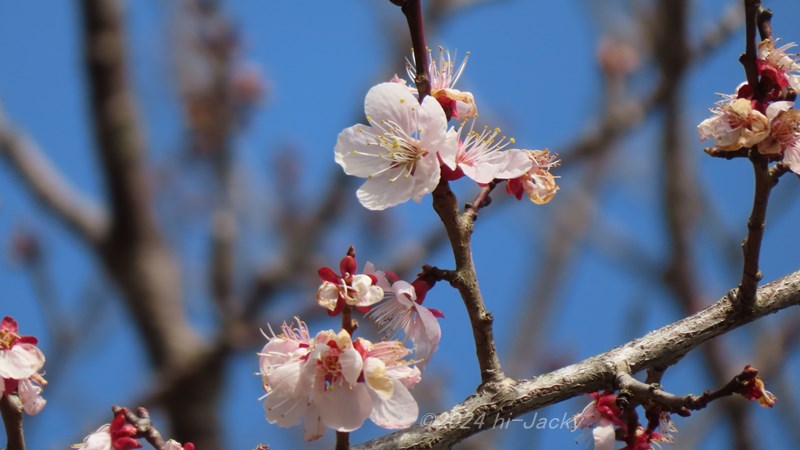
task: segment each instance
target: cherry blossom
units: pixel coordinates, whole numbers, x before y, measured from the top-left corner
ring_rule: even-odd
[[[431,90],[430,95],[439,102],[447,115],[462,120],[468,120],[477,116],[477,108],[472,94],[454,89],[456,84],[464,72],[469,56],[469,51],[457,68],[453,61],[456,57],[451,57],[450,52],[439,45],[438,58],[433,58],[432,49],[428,48],[428,68]],[[406,71],[413,83],[416,77],[416,60],[413,54],[411,60],[406,59]],[[411,90],[416,94],[416,88]]]
[[[532,202],[539,205],[548,203],[554,196],[559,188],[555,181],[556,177],[551,174],[550,170],[558,166],[559,162],[556,155],[551,153],[547,149],[543,150],[529,150],[525,152],[532,163],[532,165],[528,171],[519,177],[509,179],[507,183],[507,192],[515,196],[518,200],[521,199],[523,194],[526,194]],[[508,174],[504,172],[500,172],[497,178],[505,178]]]
[[[312,339],[305,324],[298,320],[295,329],[285,323],[281,328],[282,334],[273,334],[260,354],[260,364],[263,386],[265,390],[264,405],[268,421],[284,427],[296,425],[303,418],[306,440],[318,439],[328,427],[343,432],[349,432],[359,428],[367,418],[383,428],[403,428],[411,425],[417,418],[418,408],[408,389],[420,380],[419,369],[410,366],[404,358],[411,352],[398,341],[374,343],[361,338],[353,341],[347,331],[321,331]]]
[[[338,314],[346,304],[354,306],[366,313],[371,305],[380,301],[384,296],[383,289],[376,284],[377,280],[374,275],[364,274],[356,274],[357,264],[352,246],[347,254],[340,262],[340,274],[338,275],[331,269],[327,267],[319,268],[318,275],[323,282],[318,289],[317,298],[319,305],[327,309],[331,316]]]
[[[573,417],[573,429],[592,429],[592,432],[595,450],[613,450],[615,446],[615,427],[620,427],[627,430],[627,427],[620,418],[621,412],[616,403],[617,395],[612,393],[592,393],[593,401],[586,406],[582,412]]]
[[[449,170],[445,170],[445,177],[449,180],[457,179],[464,175],[481,184],[486,184],[496,179],[506,179],[519,177],[529,171],[533,163],[525,151],[513,149],[502,150],[515,142],[514,138],[508,139],[503,135],[498,139],[500,128],[490,129],[486,127],[479,133],[473,130],[474,121],[472,121],[465,136],[461,140],[461,134],[467,128],[463,124],[459,129],[459,146],[457,154],[451,159],[441,159],[445,166]]]
[[[183,445],[178,442],[174,440],[170,439],[163,446],[162,450],[195,450],[195,446],[191,443],[187,443]]]
[[[762,85],[765,85],[768,89],[767,96],[774,98],[781,98],[785,92],[786,88],[790,87],[797,92],[800,90],[800,76],[797,74],[800,70],[800,64],[798,64],[796,55],[787,53],[787,50],[796,46],[796,43],[790,43],[775,49],[775,43],[767,38],[760,43],[758,49],[759,57],[757,61],[757,66]]]
[[[773,408],[778,399],[769,391],[765,389],[765,383],[757,376],[758,370],[748,365],[744,369],[743,373],[756,373],[753,377],[747,380],[743,384],[743,390],[738,392],[743,396],[749,400],[757,400],[761,406]]]
[[[125,416],[126,412],[124,408],[117,413],[111,423],[103,425],[96,431],[85,437],[82,444],[77,444],[72,446],[73,449],[82,450],[129,450],[142,447],[140,443],[136,440],[137,431],[136,427],[128,422]]]
[[[0,379],[2,379],[2,394],[17,394],[21,401],[25,412],[30,415],[38,414],[46,404],[46,400],[41,396],[42,387],[48,383],[38,372],[42,369],[45,362],[45,356],[37,346],[38,340],[32,336],[22,336],[18,334],[18,324],[13,318],[6,316],[0,324]]]
[[[714,146],[721,150],[737,150],[754,146],[763,140],[769,134],[769,122],[767,117],[761,112],[753,107],[751,99],[727,97],[718,103],[712,110],[713,116],[705,120],[698,125],[699,136],[701,140],[715,139]]]
[[[357,197],[363,206],[372,210],[382,210],[405,202],[412,198],[417,202],[436,187],[440,178],[439,157],[450,158],[457,152],[457,133],[452,129],[448,130],[445,114],[440,105],[432,98],[425,97],[421,105],[403,84],[387,82],[375,86],[368,91],[365,102],[365,110],[369,126],[358,124],[346,129],[339,134],[335,150],[335,160],[347,174],[368,179],[357,192]]]
[[[441,335],[441,329],[436,318],[442,318],[443,314],[437,310],[427,308],[421,304],[425,294],[417,291],[426,291],[430,287],[422,280],[417,280],[413,285],[405,281],[397,280],[390,287],[386,275],[379,272],[378,281],[384,288],[386,299],[372,310],[368,316],[378,324],[381,332],[387,336],[395,336],[400,328],[404,331],[406,336],[414,343],[417,366],[423,369],[437,349]]]

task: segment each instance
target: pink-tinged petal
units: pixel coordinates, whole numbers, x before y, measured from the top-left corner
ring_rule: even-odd
[[[364,383],[358,383],[352,387],[341,384],[334,384],[323,391],[315,390],[312,400],[318,406],[322,422],[328,427],[337,431],[348,432],[360,428],[364,421],[369,415],[372,405],[368,389]]]
[[[18,393],[24,409],[28,415],[35,415],[39,413],[48,402],[41,396],[42,388],[34,384],[28,379],[19,381],[18,389]]]
[[[85,437],[83,443],[81,444],[72,445],[71,448],[79,450],[113,450],[111,446],[111,437],[109,429],[111,425],[105,424],[96,431]]]
[[[291,358],[291,354],[299,348],[299,344],[295,341],[276,337],[271,339],[263,348],[259,354],[259,362],[262,373],[266,373],[275,365],[283,364]]]
[[[793,147],[786,149],[783,159],[783,163],[787,165],[796,174],[800,175],[800,147]]]
[[[0,377],[7,378],[11,378],[19,380],[28,378],[41,370],[45,361],[45,357],[41,351],[35,346],[31,344],[18,344],[8,350],[0,351]]]
[[[596,427],[592,431],[594,443],[594,450],[614,450],[615,446],[615,433],[613,425],[609,424]]]
[[[406,388],[411,388],[421,381],[421,371],[417,366],[412,367],[405,365],[397,365],[392,367],[388,368],[387,372],[389,377],[401,381]]]
[[[303,376],[304,362],[296,361],[276,368],[269,373],[264,375],[264,383],[269,390],[264,402],[267,420],[271,423],[275,423],[283,427],[296,425],[305,413],[308,407],[308,395],[309,383],[307,378]]]
[[[365,112],[370,123],[375,127],[381,128],[386,122],[392,122],[396,124],[407,133],[411,134],[416,132],[413,119],[415,114],[421,113],[419,104],[416,98],[409,92],[408,88],[398,83],[387,83],[377,84],[369,90],[365,99]]]
[[[472,162],[471,164],[460,164],[459,166],[465,175],[477,183],[486,184],[494,180],[499,170],[499,167],[491,161],[485,161],[480,160]]]
[[[370,392],[373,403],[373,408],[370,414],[370,419],[379,426],[389,429],[397,429],[409,427],[417,420],[419,409],[417,403],[404,384],[397,380],[390,379],[393,385],[391,398],[384,398],[376,392]]]
[[[361,204],[368,209],[373,210],[381,210],[398,205],[407,201],[410,199],[414,190],[414,179],[410,177],[404,177],[401,173],[401,169],[395,169],[386,172],[380,176],[368,179],[357,191],[357,196]],[[391,180],[396,177],[394,181]]]
[[[413,328],[409,334],[414,343],[416,351],[415,354],[420,361],[417,365],[424,367],[436,351],[441,337],[441,329],[434,314],[422,305],[415,305],[417,315],[414,321]]]
[[[318,408],[313,404],[311,403],[304,419],[304,440],[308,442],[316,440],[322,437],[327,429],[321,419]]]
[[[580,429],[592,427],[599,424],[602,419],[601,414],[597,408],[595,400],[592,400],[579,414],[573,417],[573,429]]]
[[[352,385],[356,384],[361,373],[364,363],[361,354],[352,347],[343,349],[339,357],[339,361],[343,376],[348,383]]]
[[[779,113],[789,110],[793,107],[793,102],[789,101],[779,101],[771,104],[767,107],[766,114],[767,119],[771,122]]]
[[[519,177],[528,172],[533,167],[533,161],[529,156],[527,152],[521,150],[511,149],[503,152],[503,161],[501,161],[501,167],[495,177],[499,179],[511,179]]]

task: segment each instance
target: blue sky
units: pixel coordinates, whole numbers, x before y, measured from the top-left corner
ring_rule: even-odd
[[[289,145],[303,164],[300,201],[313,203],[334,165],[332,150],[338,133],[360,117],[367,88],[394,75],[390,68],[407,55],[394,53],[389,31],[404,26],[399,11],[386,1],[320,2],[275,2],[232,0],[224,6],[243,37],[242,59],[260,66],[269,86],[268,96],[236,142],[237,172],[251,209],[242,212],[253,239],[240,248],[249,262],[267,261],[278,243],[255,231],[268,221],[272,196],[269,177],[274,154]],[[558,150],[591,124],[598,114],[601,80],[594,56],[600,35],[610,32],[627,33],[611,2],[517,0],[496,2],[455,15],[427,37],[428,44],[471,52],[469,65],[459,87],[473,92],[486,124],[500,127],[524,147]],[[117,298],[102,282],[101,270],[76,240],[40,208],[6,166],[0,164],[0,239],[5,241],[18,226],[34,227],[47,247],[47,270],[55,285],[62,319],[74,325],[90,305],[100,305],[99,320],[78,330],[82,345],[47,388],[48,406],[41,415],[27,420],[31,449],[65,448],[75,438],[107,421],[110,404],[128,404],[154,381],[145,369],[145,359]],[[102,188],[93,152],[81,58],[78,17],[74,2],[34,1],[0,3],[0,99],[7,116],[36,140],[50,159],[79,190],[101,200]],[[589,243],[571,265],[569,282],[560,287],[553,319],[544,333],[550,353],[572,362],[605,350],[681,317],[665,292],[611,261],[600,245]],[[517,203],[486,209],[477,225],[474,252],[483,291],[495,319],[500,348],[509,348],[516,334],[517,299],[530,295],[526,281],[540,268],[530,257],[541,252],[558,203],[572,195],[579,170],[562,167],[562,192],[546,207]],[[130,64],[152,162],[170,161],[181,147],[183,135],[169,43],[170,2],[140,0],[126,2]],[[610,174],[592,196],[597,202],[598,224],[627,236],[643,254],[659,259],[669,251],[658,203],[663,172],[658,165],[658,124],[652,119],[620,143]],[[707,114],[718,92],[730,92],[744,77],[737,59],[744,42],[740,32],[692,71],[684,90],[686,106],[683,127],[702,186],[728,232],[743,237],[752,194],[751,170],[746,161],[721,161],[704,156],[694,128]],[[446,313],[440,350],[429,369],[430,379],[443,385],[439,409],[466,398],[478,382],[472,350],[469,326],[459,299],[446,286],[438,286],[428,301]],[[223,406],[230,449],[248,449],[262,441],[286,448],[301,434],[299,429],[284,430],[267,424],[257,398],[261,395],[254,354],[239,355],[229,369],[229,393]],[[798,268],[796,224],[800,216],[795,177],[785,177],[776,190],[763,249],[762,271],[768,281]],[[5,260],[0,267],[2,314],[15,316],[25,333],[40,336],[44,351],[54,348],[29,279],[21,269]],[[172,226],[172,243],[184,263],[188,309],[199,325],[210,323],[204,305],[203,239],[208,223],[197,221]],[[723,261],[710,243],[720,231],[707,224],[698,231],[696,259],[707,300],[715,299],[738,282],[738,261]],[[388,247],[397,254],[438,221],[427,202],[403,205],[381,216],[394,230]],[[497,441],[500,448],[582,448],[574,433],[564,431],[510,430]],[[670,370],[664,384],[675,392],[699,392],[708,387],[698,357],[689,357]],[[367,247],[370,239],[353,219],[321,243],[328,265],[334,265],[349,244]],[[775,12],[774,31],[787,42],[800,40],[795,22],[800,10],[796,1],[766,2]],[[694,37],[712,25],[727,2],[715,0],[694,3],[691,20]],[[756,326],[728,341],[738,369],[760,351],[753,341]],[[584,398],[538,412],[539,416],[558,417],[581,410]],[[715,424],[703,448],[729,448],[725,429]],[[781,424],[778,411],[752,407],[765,429]],[[632,328],[625,315],[631,306],[644,311],[641,322]],[[439,250],[427,262],[448,268],[452,257]],[[632,80],[640,91],[655,82],[647,71]],[[356,443],[381,432],[367,426],[352,438]],[[392,253],[358,257],[391,264]],[[783,371],[797,374],[800,362],[795,355]],[[475,189],[458,185],[463,203]],[[335,322],[319,322],[317,327],[336,327]],[[785,312],[781,318],[798,317],[795,310]],[[274,324],[291,317],[270,317]],[[687,420],[677,427],[692,428]],[[328,440],[315,448],[331,447]]]

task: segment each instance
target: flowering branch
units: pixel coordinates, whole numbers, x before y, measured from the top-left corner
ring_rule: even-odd
[[[492,428],[495,424],[576,396],[613,387],[618,372],[634,373],[651,368],[668,366],[705,342],[760,318],[792,306],[800,305],[800,270],[760,287],[752,307],[747,311],[741,311],[730,296],[724,296],[712,305],[693,315],[649,333],[642,337],[607,352],[532,379],[514,383],[499,392],[479,392],[438,416],[432,423],[419,426],[362,444],[355,448],[377,450],[399,448],[419,449],[424,448],[448,448],[464,439],[485,429]],[[454,416],[461,418],[456,424],[453,420]]]
[[[2,395],[2,399],[0,399],[0,412],[2,416],[7,437],[7,445],[6,450],[25,450],[26,446],[24,436],[22,419],[23,407],[22,403],[17,395]]]
[[[762,99],[763,97],[760,86],[757,65],[756,38],[756,32],[758,11],[761,6],[761,0],[744,0],[746,32],[745,36],[746,40],[745,53],[740,56],[739,60],[744,67],[748,83],[753,90],[755,99]]]
[[[703,409],[711,402],[735,394],[746,395],[751,386],[758,375],[758,370],[750,366],[746,366],[741,373],[737,375],[721,388],[714,391],[707,391],[698,396],[690,394],[681,396],[664,391],[659,383],[650,383],[639,381],[628,373],[621,373],[617,376],[616,385],[620,392],[617,402],[629,403],[633,402],[644,405],[655,403],[663,410],[685,417],[691,416],[691,411]]]
[[[159,431],[155,428],[149,415],[149,412],[146,408],[140,407],[134,412],[126,408],[114,405],[111,410],[115,416],[122,413],[128,423],[136,428],[137,436],[143,438],[155,448],[160,449],[165,446],[165,442]]]

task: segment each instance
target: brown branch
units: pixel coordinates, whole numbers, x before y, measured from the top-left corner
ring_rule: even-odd
[[[438,416],[431,424],[421,425],[364,443],[355,448],[378,450],[399,448],[414,449],[445,449],[474,434],[491,427],[495,420],[512,418],[579,395],[612,387],[617,373],[622,372],[637,373],[648,368],[661,367],[681,358],[704,342],[768,315],[789,307],[800,305],[800,270],[761,287],[751,309],[743,313],[727,295],[707,308],[691,316],[651,332],[644,336],[607,352],[529,380],[509,383],[508,388],[493,392],[480,391]],[[456,417],[465,418],[482,418],[482,420],[452,420]]]
[[[759,81],[757,65],[757,54],[756,37],[757,19],[758,11],[761,5],[761,0],[744,0],[745,18],[746,31],[745,36],[746,41],[745,46],[745,53],[742,54],[739,59],[744,68],[748,83],[753,90],[755,100],[759,100],[763,99],[763,93]]]
[[[753,165],[755,176],[755,190],[753,204],[747,226],[748,234],[742,244],[744,259],[742,278],[738,288],[738,299],[743,306],[749,306],[753,301],[757,285],[763,276],[759,269],[760,250],[766,224],[766,212],[770,192],[776,179],[770,176],[767,159],[751,149],[750,159]]]
[[[23,406],[20,400],[16,395],[4,394],[0,400],[0,413],[2,417],[7,438],[7,445],[6,450],[26,450],[26,445],[24,436],[22,416],[23,414]]]
[[[418,98],[421,104],[425,96],[429,95],[431,90],[430,80],[428,71],[427,48],[425,40],[421,4],[421,0],[390,0],[395,4],[402,7],[401,9],[406,18],[411,36],[416,69],[415,82],[418,92]]]
[[[18,174],[43,206],[49,210],[55,218],[61,221],[73,232],[92,246],[96,246],[105,238],[108,228],[108,220],[106,212],[99,206],[88,200],[81,194],[76,192],[43,154],[36,144],[6,120],[2,110],[0,108],[0,154]]]
[[[471,237],[474,225],[473,220],[474,215],[469,211],[459,214],[456,195],[450,190],[447,180],[441,180],[439,184],[433,193],[433,206],[443,223],[448,235],[452,248],[456,266],[452,279],[448,280],[459,292],[469,316],[476,347],[477,358],[480,367],[482,384],[485,385],[502,381],[505,377],[502,371],[496,349],[492,327],[493,317],[486,308],[478,284],[477,276],[472,258],[471,243]]]

